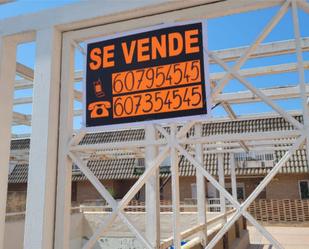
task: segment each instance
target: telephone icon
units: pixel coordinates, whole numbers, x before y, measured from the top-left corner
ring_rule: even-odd
[[[96,97],[99,98],[104,97],[105,95],[105,93],[103,89],[103,85],[100,79],[97,79],[99,80],[93,82],[94,89]]]
[[[94,102],[89,104],[88,106],[88,110],[91,111],[90,116],[92,118],[99,118],[108,117],[109,115],[109,111],[107,110],[111,108],[111,103],[108,101],[97,101],[99,102]]]

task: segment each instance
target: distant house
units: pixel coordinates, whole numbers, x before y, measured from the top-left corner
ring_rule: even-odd
[[[263,145],[256,150],[257,146],[251,146],[248,140],[249,153],[240,149],[233,153],[236,166],[238,199],[245,199],[256,187],[263,178],[272,168],[284,154],[286,149],[283,145],[289,145],[289,141],[281,142],[279,138],[274,150],[263,149]],[[94,173],[112,193],[115,198],[122,198],[144,170],[144,161],[141,155],[136,154],[130,157],[123,155],[112,156],[100,155],[89,155],[88,166]],[[309,169],[305,149],[299,149],[283,167],[280,172],[260,194],[259,198],[268,199],[309,199]],[[257,117],[249,120],[242,119],[233,121],[221,120],[203,124],[203,136],[218,135],[216,134],[226,135],[239,133],[244,134],[263,132],[294,131],[293,126],[280,117]],[[12,170],[9,176],[9,189],[10,193],[26,191],[28,166],[27,157],[29,150],[30,138],[12,140],[11,149]],[[87,134],[79,144],[92,144],[139,140],[144,139],[145,133],[143,129],[133,129],[120,131]],[[101,199],[99,194],[77,167],[73,165],[72,190],[72,201],[80,203]],[[195,168],[185,159],[181,157],[179,162],[180,170],[180,197],[182,201],[196,199]],[[168,158],[163,164],[160,170],[161,184],[161,199],[171,200],[171,190],[169,164]],[[204,153],[204,167],[214,176],[218,175],[217,154],[212,153]],[[224,171],[226,179],[226,189],[231,190],[229,165],[230,153],[224,151]],[[207,182],[207,197],[212,198],[218,197],[218,192]],[[142,190],[135,198],[144,201],[144,194]],[[294,116],[298,121],[303,122],[302,115]],[[188,136],[194,135],[194,130],[190,129]]]

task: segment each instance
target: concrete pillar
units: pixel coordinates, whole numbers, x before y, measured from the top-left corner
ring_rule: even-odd
[[[205,224],[205,230],[203,230],[200,234],[201,239],[203,247],[204,246],[206,246],[207,240],[207,222],[206,211],[206,207],[205,200],[206,202],[205,183],[205,178],[202,173],[197,170],[196,173],[196,177],[197,199],[197,203],[198,219],[198,223],[201,224]],[[201,144],[196,144],[195,147],[195,156],[197,161],[203,165],[203,145]],[[202,124],[198,122],[195,126],[195,136],[198,137],[202,137]]]
[[[8,38],[0,37],[0,121],[0,168],[1,166],[0,175],[0,243],[0,249],[4,249],[4,242],[5,220],[6,211],[7,191],[8,180],[9,166],[10,148],[11,132],[13,104],[14,86],[16,70],[16,43]]]
[[[36,42],[36,64],[34,74],[33,105],[32,128],[29,163],[27,198],[27,204],[25,224],[24,249],[53,249],[54,231],[55,197],[56,181],[58,134],[58,114],[59,102],[60,74],[61,34],[52,28],[51,29],[38,30]]]
[[[65,34],[63,34],[63,41],[62,48],[63,46],[62,61],[61,78],[60,109],[59,132],[58,164],[57,187],[56,212],[55,249],[62,248],[70,248],[70,223],[71,219],[70,215],[71,211],[71,196],[72,174],[72,161],[67,154],[68,146],[72,138],[73,128],[73,113],[74,91],[73,87],[74,81],[74,47],[70,38]],[[75,140],[75,144],[78,144],[83,134],[79,134]]]
[[[218,166],[219,184],[223,187],[225,187],[224,170],[224,155],[223,153],[219,153],[218,155],[217,153],[218,161]],[[226,213],[226,201],[224,196],[220,191],[220,212],[222,213]]]
[[[179,181],[179,159],[178,152],[175,147],[174,148],[173,142],[175,142],[176,138],[177,127],[176,124],[172,124],[171,127],[171,138],[172,142],[171,149],[171,163],[172,185],[172,202],[173,208],[172,206],[173,212],[173,233],[174,241],[173,241],[175,249],[179,249],[181,248],[180,227],[180,202]]]
[[[153,248],[157,248],[160,244],[160,195],[159,168],[154,175],[150,177],[146,184],[146,194],[145,198],[146,202],[146,236]],[[157,146],[151,145],[146,147],[145,154],[145,166],[147,170],[150,167],[152,162],[153,162],[158,154],[158,150]],[[154,125],[147,125],[145,130],[146,140],[149,141],[155,141],[157,138],[157,132]]]

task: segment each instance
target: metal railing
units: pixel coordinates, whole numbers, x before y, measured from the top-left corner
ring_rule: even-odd
[[[75,205],[72,209],[73,212],[112,212],[112,208],[103,200],[92,200],[83,203],[79,205]],[[127,212],[146,212],[145,202],[134,200],[132,200],[124,210]],[[207,212],[221,213],[220,198],[210,198],[205,200],[206,202]],[[180,212],[197,212],[196,200],[192,199],[193,200],[188,200],[180,202]],[[172,212],[172,201],[168,200],[160,200],[160,212]],[[227,210],[232,210],[232,205],[226,200],[226,206]]]

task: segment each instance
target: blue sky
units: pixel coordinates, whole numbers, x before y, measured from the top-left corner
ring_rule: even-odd
[[[208,46],[210,50],[217,50],[250,45],[278,10],[278,7],[255,11],[242,14],[213,19],[208,20]],[[70,4],[78,1],[74,0],[58,1],[39,1],[21,0],[16,2],[4,5],[0,5],[0,20],[9,17],[55,7],[66,4]],[[277,86],[295,85],[298,81],[298,77],[297,73],[286,73],[284,74],[278,74],[248,78],[256,87],[264,88],[268,87]],[[262,43],[283,40],[294,39],[293,29],[291,11],[289,11],[266,39]],[[296,55],[292,54],[260,59],[254,59],[247,61],[243,68],[247,68],[296,62]],[[18,48],[17,60],[22,63],[34,69],[35,61],[35,43],[20,45]],[[256,103],[250,104],[232,105],[234,110],[238,115],[263,112],[269,112],[273,110],[264,103]],[[301,33],[303,37],[309,37],[309,15],[299,9],[299,14],[301,26]],[[301,102],[298,98],[294,100],[285,100],[277,101],[278,104],[287,110],[291,110],[300,109]],[[240,91],[246,89],[236,80],[231,80],[224,90],[226,92]],[[19,105],[14,108],[14,110],[22,113],[31,114],[31,105]],[[14,133],[27,133],[31,131],[30,127],[17,126],[12,129]],[[82,55],[76,51],[76,70],[82,69],[83,61]],[[15,93],[16,98],[28,96],[32,96],[32,90],[22,90]],[[219,105],[213,112],[213,116],[222,116],[226,114]],[[219,72],[223,70],[217,65],[210,65],[210,72]],[[81,122],[80,118],[76,118],[74,124],[77,129]],[[306,60],[309,60],[309,51],[302,54]],[[306,74],[306,81],[309,82],[309,73],[307,69]],[[76,109],[81,108],[80,104],[76,103]],[[81,84],[77,84],[75,88],[80,89]],[[233,66],[233,63],[228,64]]]

